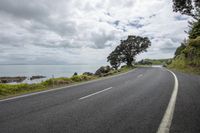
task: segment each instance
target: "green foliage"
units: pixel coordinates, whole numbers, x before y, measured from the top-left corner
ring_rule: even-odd
[[[126,66],[123,66],[117,71],[121,72],[125,72],[131,70],[135,68],[134,66],[130,66],[124,65]]]
[[[172,62],[169,66],[171,68],[173,68],[186,71],[187,72],[194,72],[199,73],[200,69],[200,36],[195,39],[190,39],[187,44],[185,48],[183,49],[182,50],[179,55],[178,55],[174,58]]]
[[[200,1],[198,0],[173,0],[173,10],[176,12],[181,12],[179,13],[187,15],[191,16],[194,16],[195,12],[200,8]]]
[[[193,39],[189,40],[189,45],[193,47],[198,48],[200,47],[200,36],[199,36],[195,39]]]
[[[172,63],[168,66],[171,68],[175,68],[182,69],[186,68],[186,64],[185,59],[186,59],[184,55],[182,54],[180,55],[178,55],[173,61],[172,59]]]
[[[190,60],[186,60],[188,59],[183,55],[185,54],[180,54],[182,55],[177,56],[172,62],[169,66],[168,64],[168,68],[170,68],[178,70],[184,72],[199,74],[200,74],[200,70],[199,67],[196,67],[188,65],[188,61]]]
[[[66,78],[62,77],[60,78],[52,78],[45,81],[41,83],[43,85],[47,87],[50,87],[54,85],[56,86],[69,84],[74,82],[69,78]]]
[[[173,0],[174,4],[174,10],[183,13],[181,14],[186,14],[191,16],[194,18],[192,22],[189,22],[189,26],[190,28],[188,34],[189,34],[189,38],[187,42],[186,41],[179,47],[177,49],[175,53],[175,56],[170,65],[168,65],[168,67],[186,71],[191,72],[200,73],[200,1],[198,0]]]
[[[185,56],[187,60],[187,64],[194,67],[200,67],[200,36],[195,39],[191,39],[189,42],[187,47],[183,50],[184,56]]]
[[[119,44],[115,49],[107,58],[111,65],[116,68],[117,67],[121,64],[119,63],[125,63],[129,66],[132,66],[132,62],[134,61],[135,56],[142,52],[145,52],[146,50],[151,44],[150,40],[146,37],[135,36],[131,35],[132,36],[127,36],[129,37],[125,40],[121,40],[120,46]]]
[[[107,61],[110,62],[110,65],[117,70],[121,63],[120,55],[120,51],[116,49],[115,51],[111,52],[109,56],[107,57]]]
[[[187,44],[186,40],[185,39],[183,43],[180,44],[182,45],[178,47],[175,52],[175,57],[181,54],[184,49],[185,49]]]
[[[72,76],[71,79],[72,81],[77,82],[85,81],[89,80],[94,79],[94,76],[82,75],[75,75],[77,76]]]
[[[194,39],[199,36],[200,36],[200,19],[198,19],[198,20],[190,22],[189,21],[189,25],[190,29],[188,33],[189,35],[190,40],[191,39]]]

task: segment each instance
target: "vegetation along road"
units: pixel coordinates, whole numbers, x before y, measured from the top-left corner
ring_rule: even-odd
[[[62,89],[50,91],[32,95],[28,95],[0,101],[0,132],[5,133],[11,133],[15,132],[26,133],[61,133],[65,132],[74,133],[92,133],[96,132],[109,133],[123,133],[121,132],[131,133],[135,132],[140,133],[157,133],[163,132],[178,133],[176,132],[196,133],[200,132],[200,102],[199,98],[200,92],[200,76],[190,75],[177,72],[168,71],[166,68],[158,67],[141,67],[124,74],[119,75],[112,77]]]

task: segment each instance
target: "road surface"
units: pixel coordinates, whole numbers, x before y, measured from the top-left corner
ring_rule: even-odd
[[[169,103],[171,101],[175,108],[172,108],[170,113],[172,117],[171,121],[169,120],[170,127],[168,132],[173,133],[200,133],[200,76],[191,75],[175,72],[174,73],[178,81],[178,94],[174,96],[174,100],[172,95],[176,89],[175,86],[176,82],[172,71],[170,72],[164,68],[149,67],[147,68],[138,68],[135,70],[128,73],[113,77],[63,89],[52,91],[42,93],[13,99],[0,101],[0,133],[156,133],[161,126],[166,115],[166,111],[170,108]]]

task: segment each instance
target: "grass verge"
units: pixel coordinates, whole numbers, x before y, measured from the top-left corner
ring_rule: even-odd
[[[178,67],[175,67],[167,66],[168,69],[175,70],[179,72],[188,73],[189,74],[200,75],[200,69],[198,68],[192,67],[186,66],[188,67],[180,67],[182,68]]]
[[[118,70],[112,70],[109,72],[104,74],[100,77],[95,75],[90,76],[88,75],[79,75],[73,76],[70,78],[63,77],[59,78],[52,78],[40,83],[32,84],[0,84],[0,99],[4,99],[7,98],[24,94],[35,92],[42,91],[50,89],[54,89],[59,87],[63,87],[67,86],[84,82],[93,80],[103,78],[101,77],[106,77],[115,75],[127,72],[135,68],[136,67],[124,67]]]

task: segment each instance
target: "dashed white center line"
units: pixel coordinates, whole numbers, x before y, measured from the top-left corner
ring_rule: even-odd
[[[143,74],[141,74],[136,77],[139,78],[143,76]]]
[[[103,90],[93,93],[83,97],[79,98],[79,100],[82,100],[90,97],[98,94],[109,90],[113,88],[112,87],[108,87],[110,88],[107,88]]]

